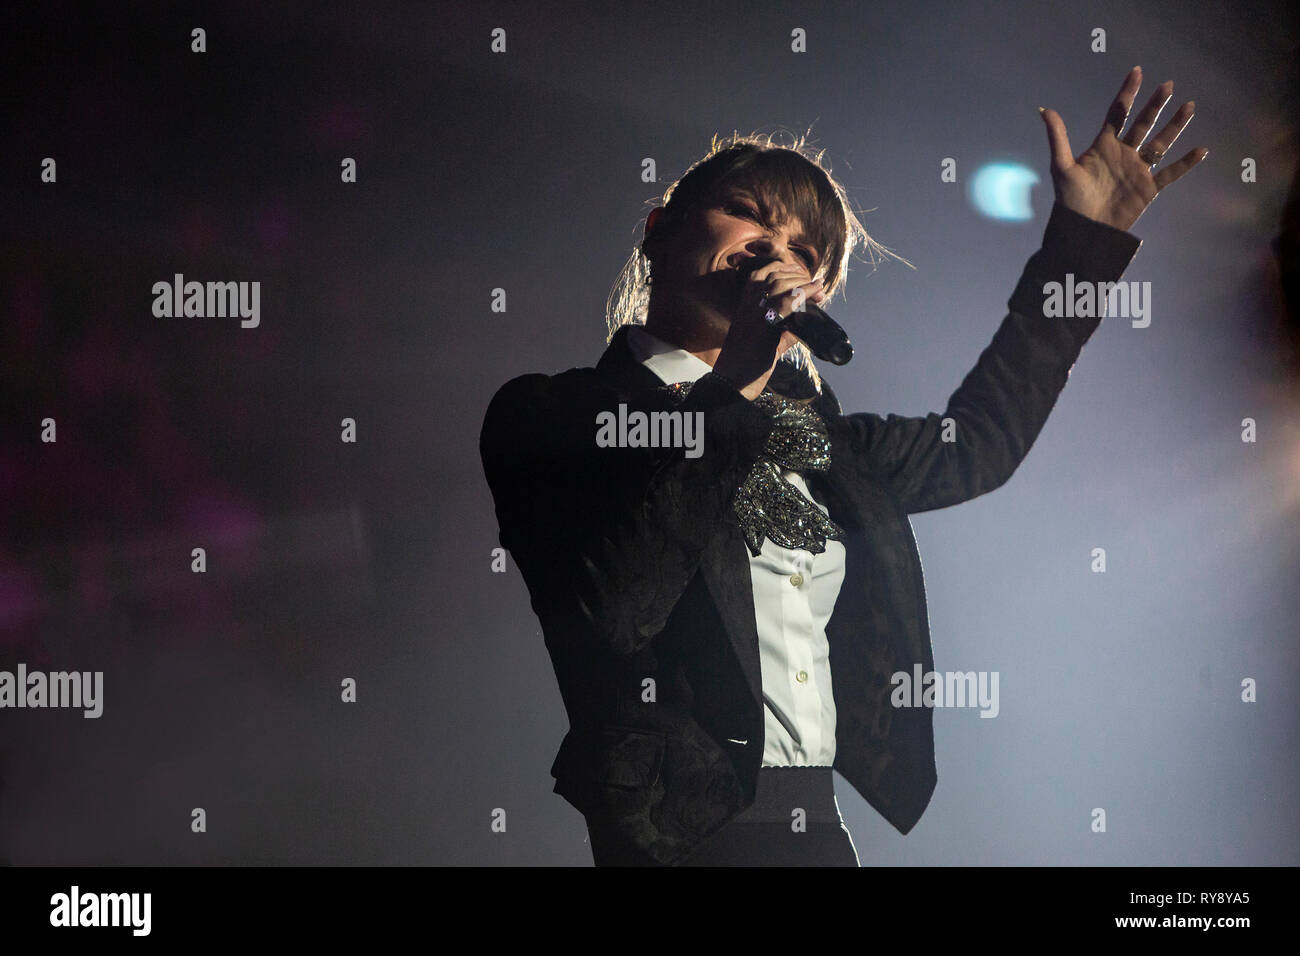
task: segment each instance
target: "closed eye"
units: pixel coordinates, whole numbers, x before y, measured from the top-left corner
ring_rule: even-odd
[[[751,207],[743,203],[737,202],[724,203],[722,207],[725,212],[737,214],[743,218],[758,220],[758,213]]]
[[[721,207],[724,212],[735,213],[741,217],[760,222],[758,211],[743,202],[726,202]],[[802,247],[791,247],[796,249],[808,267],[810,274],[815,269],[816,259],[812,252]]]

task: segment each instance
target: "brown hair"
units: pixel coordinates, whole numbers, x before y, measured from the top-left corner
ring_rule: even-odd
[[[796,215],[820,254],[819,270],[828,300],[844,285],[849,259],[859,247],[865,250],[874,269],[880,258],[889,256],[912,265],[872,239],[850,206],[843,186],[835,180],[824,160],[825,150],[813,150],[802,135],[786,147],[774,141],[775,134],[734,134],[726,141],[714,135],[709,152],[664,192],[662,220],[651,240],[644,240],[633,251],[612,288],[606,304],[607,342],[623,324],[644,324],[649,300],[647,242],[668,242],[692,210],[720,198],[728,187],[741,187],[755,194],[780,219]],[[807,348],[799,342],[784,357],[797,367],[806,367],[819,391],[821,381]]]

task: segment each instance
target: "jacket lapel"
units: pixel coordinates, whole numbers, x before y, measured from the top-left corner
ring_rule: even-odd
[[[729,510],[720,529],[709,541],[701,558],[700,572],[726,627],[730,641],[755,701],[762,702],[762,679],[756,616],[747,548],[734,513]]]
[[[729,509],[720,529],[707,543],[701,558],[699,571],[716,605],[719,616],[725,625],[729,640],[755,700],[761,704],[762,684],[756,618],[747,552],[735,514]],[[597,365],[597,372],[610,386],[622,391],[657,388],[664,384],[653,371],[636,361],[627,342],[628,326],[617,330]]]
[[[702,555],[699,570],[726,627],[731,644],[755,700],[762,704],[762,679],[756,619],[748,552],[735,514],[729,508],[719,530],[708,542]],[[611,386],[624,391],[661,387],[664,383],[650,369],[636,361],[627,342],[628,326],[618,329],[597,365],[597,371]],[[808,374],[786,362],[778,362],[769,383],[772,390],[792,398],[805,398],[818,393]],[[843,527],[843,502],[831,478],[832,472],[806,475],[809,486],[828,508],[831,518]],[[823,382],[823,392],[813,407],[824,416],[840,414],[838,401]]]

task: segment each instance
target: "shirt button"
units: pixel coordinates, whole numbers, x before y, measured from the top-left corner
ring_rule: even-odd
[[[803,576],[799,573],[794,573],[789,580],[792,585],[797,588],[803,584],[804,580]]]
[[[796,675],[796,680],[801,683],[805,683],[808,679],[808,675],[806,671],[800,670]]]

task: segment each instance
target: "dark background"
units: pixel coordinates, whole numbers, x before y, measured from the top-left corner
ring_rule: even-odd
[[[1040,104],[1063,114],[1077,155],[1091,142],[1128,68],[1145,68],[1138,106],[1167,77],[1198,112],[1172,154],[1208,145],[1209,159],[1162,195],[1132,230],[1145,243],[1124,279],[1152,282],[1151,328],[1108,319],[1091,340],[1033,452],[1005,488],[961,507],[916,517],[938,669],[999,671],[1001,716],[937,712],[938,792],[919,826],[903,838],[837,776],[839,802],[864,864],[1294,864],[1300,861],[1297,707],[1300,528],[1300,366],[1271,248],[1295,166],[1297,22],[1287,3],[1043,3],[239,4],[36,5],[6,9],[0,348],[0,669],[105,671],[104,712],[0,710],[0,860],[16,864],[189,863],[590,864],[582,817],[552,792],[548,768],[568,724],[521,578],[489,570],[497,529],[477,452],[478,428],[491,393],[513,375],[594,364],[604,347],[604,299],[655,198],[723,133],[811,129],[874,235],[918,267],[855,265],[845,297],[831,305],[860,349],[852,366],[825,371],[847,409],[920,415],[941,408],[991,337],[1052,204]],[[151,286],[178,271],[195,280],[261,281],[261,327],[243,330],[238,319],[154,318]],[[1040,172],[1030,224],[985,220],[938,168],[953,156],[963,177],[983,162],[1011,158]],[[791,28],[807,29],[809,54],[790,53]],[[357,184],[339,182],[342,157],[358,160]],[[207,548],[208,572],[190,573],[190,549]],[[1240,703],[1240,680],[1258,680],[1259,702]],[[1089,832],[1091,808],[1106,808],[1108,833]],[[39,182],[43,157],[57,159],[58,184]],[[358,443],[339,442],[342,418],[358,420]],[[507,54],[488,51],[492,28],[507,29]],[[1090,550],[1107,548],[1108,573],[1090,572]],[[1108,30],[1108,53],[1089,52],[1094,26]],[[1258,421],[1259,442],[1240,442],[1242,417]],[[1242,157],[1258,161],[1258,183],[1240,182]],[[192,27],[207,29],[207,53],[190,53]],[[357,679],[358,703],[339,702],[344,677]],[[640,181],[642,158],[656,159],[660,182]],[[43,418],[57,420],[58,443],[39,441]],[[193,807],[207,810],[207,833],[189,831]],[[507,810],[507,833],[489,830],[493,808]],[[508,290],[508,312],[488,308],[496,287]]]

